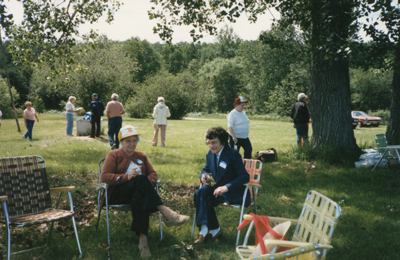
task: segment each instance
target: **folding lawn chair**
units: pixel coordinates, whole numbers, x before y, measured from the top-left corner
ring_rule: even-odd
[[[96,228],[96,232],[98,229],[102,208],[102,200],[104,196],[105,202],[106,215],[107,223],[107,227],[108,245],[112,248],[110,240],[110,230],[109,225],[110,227],[109,214],[109,210],[125,211],[126,212],[131,211],[131,209],[130,204],[110,205],[108,202],[108,187],[109,185],[105,183],[101,183],[101,166],[103,162],[104,164],[105,158],[104,158],[99,161],[98,165],[99,177],[99,185],[96,190],[98,191],[98,214]],[[161,214],[159,211],[159,217],[160,233],[161,237],[160,240],[164,239],[163,238],[162,225]],[[157,180],[156,185],[157,194],[159,193],[158,188],[159,180],[158,182]]]
[[[385,134],[377,134],[379,135],[375,135],[375,138],[378,150],[381,155],[381,157],[378,162],[373,169],[374,170],[379,163],[380,163],[382,159],[386,159],[386,162],[384,166],[385,168],[391,159],[396,159],[400,162],[400,156],[398,150],[400,146],[392,146],[388,145],[387,140]],[[389,150],[393,149],[393,151],[392,152]]]
[[[242,159],[246,169],[250,176],[250,181],[244,185],[246,186],[243,196],[242,205],[238,204],[231,204],[223,203],[219,205],[222,206],[235,208],[239,208],[241,209],[239,221],[239,225],[242,222],[245,205],[244,205],[246,200],[247,192],[251,187],[250,191],[250,195],[253,200],[250,206],[254,206],[255,213],[257,214],[257,210],[256,199],[258,195],[258,189],[261,188],[260,181],[262,169],[262,163],[260,160],[246,159]],[[193,236],[196,224],[196,211],[194,212],[194,218],[191,235]],[[238,230],[236,242],[236,247],[238,244],[240,235],[240,231]],[[202,186],[200,183],[200,187]]]
[[[76,187],[72,186],[53,188],[49,188],[47,180],[46,170],[43,157],[39,156],[29,156],[25,157],[0,158],[0,222],[5,224],[7,228],[7,259],[10,260],[11,254],[11,232],[10,227],[20,227],[37,224],[52,223],[50,227],[48,236],[45,247],[48,244],[53,226],[53,222],[64,218],[71,217],[79,252],[79,259],[82,255],[74,214],[73,202],[71,192]],[[58,209],[62,191],[68,191],[70,210],[66,210]],[[50,196],[51,192],[58,192],[58,198],[53,209]],[[44,246],[12,253],[13,254],[25,252],[44,247]]]
[[[334,231],[337,225],[338,219],[341,213],[341,208],[338,204],[327,197],[315,191],[311,190],[307,195],[299,219],[289,219],[274,217],[269,217],[270,222],[279,223],[289,221],[296,226],[293,236],[292,241],[274,240],[264,240],[265,245],[274,247],[272,251],[268,254],[252,258],[250,259],[272,259],[276,260],[285,259],[307,260],[316,259],[325,259],[327,251],[332,248],[331,243]],[[252,221],[247,231],[243,245],[237,247],[236,251],[241,259],[248,259],[257,246],[248,246],[247,244],[254,222]],[[277,253],[278,247],[290,247],[292,249]],[[251,215],[245,215],[244,220],[253,220]]]

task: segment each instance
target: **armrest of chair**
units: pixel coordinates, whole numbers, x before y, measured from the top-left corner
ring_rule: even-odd
[[[247,183],[243,185],[249,187],[262,188],[262,186],[258,184]]]
[[[294,224],[296,224],[300,221],[297,219],[292,219],[276,217],[272,217],[268,216],[271,223],[272,222],[281,223],[287,221],[291,221],[292,226]],[[245,214],[243,218],[245,220],[253,220],[252,216],[247,214]]]
[[[8,196],[0,196],[0,202],[7,201],[8,200]]]
[[[75,186],[66,186],[64,187],[57,187],[48,189],[51,191],[49,192],[59,192],[66,191],[70,191],[75,189]]]
[[[96,189],[96,191],[100,190],[101,189],[107,189],[109,185],[105,183],[101,183]]]
[[[313,245],[313,243],[298,242],[294,241],[275,240],[266,239],[264,242],[266,246],[275,246],[279,245],[281,247],[305,247],[311,245]],[[315,244],[319,247],[323,249],[330,249],[334,248],[330,245],[318,244]]]

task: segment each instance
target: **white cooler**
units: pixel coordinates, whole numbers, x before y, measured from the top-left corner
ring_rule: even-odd
[[[88,116],[83,116],[76,119],[76,134],[77,136],[81,136],[90,135],[91,133],[91,123]],[[101,117],[100,127],[101,127],[100,131],[103,135],[103,120]],[[96,127],[97,129],[97,124]]]

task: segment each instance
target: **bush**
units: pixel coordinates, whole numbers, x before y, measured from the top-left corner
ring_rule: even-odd
[[[0,77],[0,109],[2,112],[2,117],[3,119],[14,118],[14,113],[12,108],[11,99],[9,92],[8,86],[6,80]],[[19,99],[19,94],[13,86],[11,90],[13,96],[14,102],[15,104]],[[21,111],[17,111],[17,113],[21,114]]]
[[[166,104],[169,108],[171,113],[171,119],[180,119],[186,115],[194,106],[194,102],[197,98],[198,84],[192,75],[187,71],[179,73],[175,76],[163,70],[154,76],[147,78],[144,83],[139,85],[136,95],[127,101],[126,107],[126,111],[129,116],[139,118],[145,118],[150,117],[159,96],[163,96]]]

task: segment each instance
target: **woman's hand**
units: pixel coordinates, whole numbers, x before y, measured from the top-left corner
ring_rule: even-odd
[[[132,169],[128,174],[128,180],[129,180],[139,175],[140,175],[140,171],[136,168]]]

